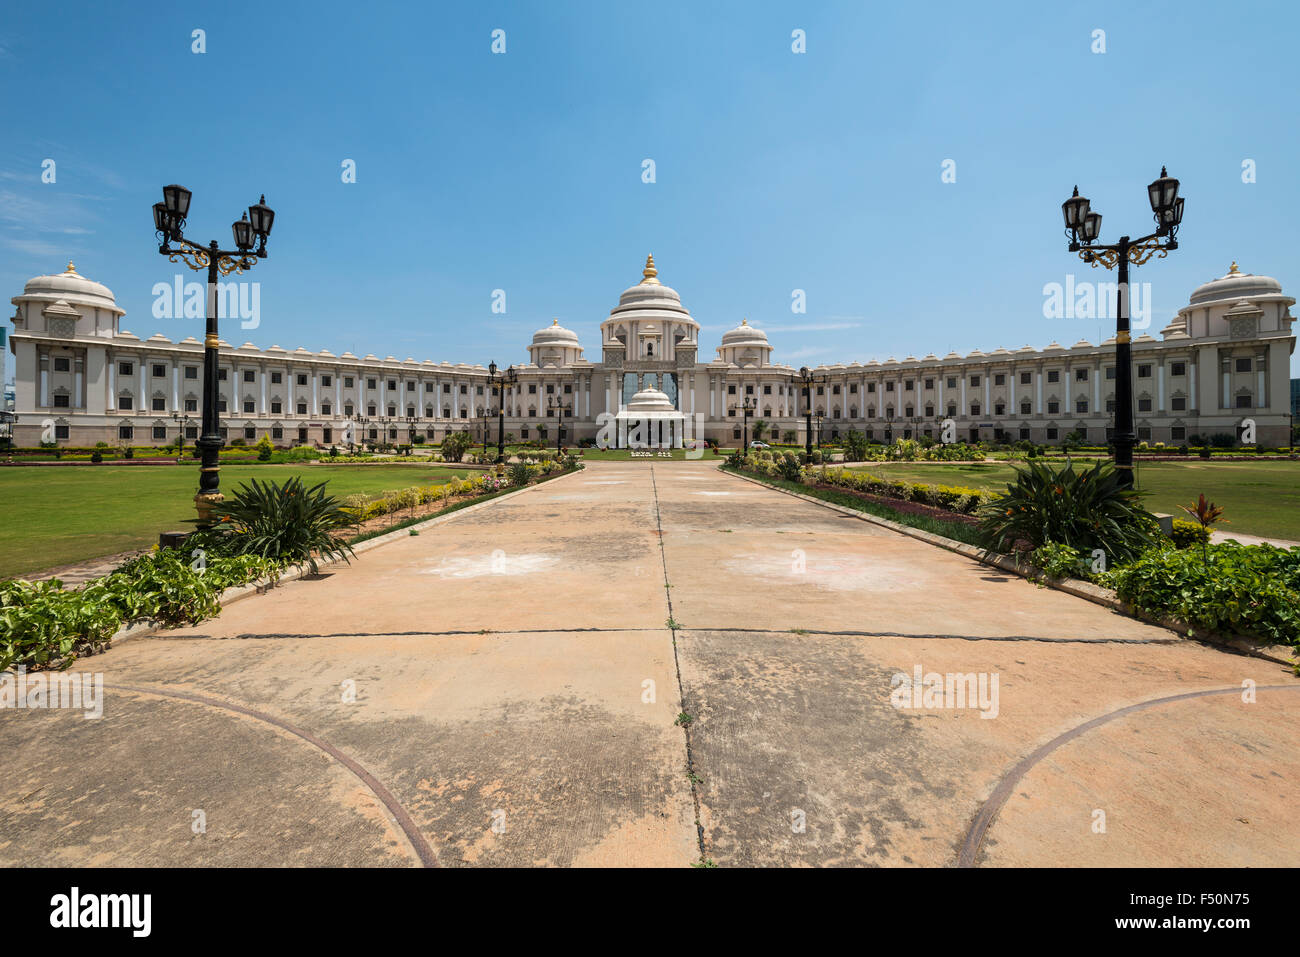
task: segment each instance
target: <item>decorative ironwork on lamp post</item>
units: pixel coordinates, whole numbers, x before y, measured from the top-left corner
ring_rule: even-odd
[[[1148,198],[1157,227],[1155,232],[1134,240],[1124,235],[1114,244],[1097,244],[1102,215],[1090,209],[1090,200],[1080,196],[1076,185],[1071,197],[1062,204],[1069,249],[1094,268],[1099,264],[1108,269],[1118,267],[1116,354],[1116,405],[1114,433],[1115,463],[1121,483],[1129,487],[1133,486],[1133,450],[1136,439],[1133,418],[1131,350],[1128,275],[1129,265],[1142,265],[1154,256],[1165,258],[1168,252],[1178,248],[1176,237],[1182,219],[1184,200],[1178,196],[1179,182],[1162,167],[1160,177],[1148,185]]]
[[[160,241],[159,252],[173,262],[179,259],[194,271],[207,270],[206,324],[204,344],[204,371],[200,437],[195,441],[201,456],[199,489],[194,498],[200,529],[213,524],[212,508],[223,500],[219,484],[219,450],[225,442],[220,432],[218,405],[218,348],[217,284],[219,275],[241,274],[267,256],[266,245],[276,215],[265,203],[265,196],[247,210],[241,219],[231,225],[235,250],[222,250],[214,239],[205,247],[185,238],[183,234],[193,192],[181,186],[174,184],[163,187],[164,201],[153,205],[155,231]]]

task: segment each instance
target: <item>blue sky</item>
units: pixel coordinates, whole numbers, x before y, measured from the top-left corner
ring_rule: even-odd
[[[523,361],[530,332],[558,317],[599,360],[598,324],[639,275],[647,251],[702,326],[703,359],[742,317],[768,330],[779,362],[813,364],[1097,339],[1110,320],[1043,318],[1044,283],[1107,279],[1066,253],[1058,208],[1076,181],[1103,214],[1103,240],[1149,231],[1145,186],[1165,163],[1182,180],[1187,209],[1178,252],[1137,269],[1133,279],[1151,283],[1155,335],[1199,283],[1224,274],[1231,260],[1296,290],[1297,114],[1294,51],[1298,15],[1289,4],[1149,4],[585,3],[555,0],[515,4],[259,3],[245,13],[171,4],[8,4],[0,22],[0,106],[6,147],[0,159],[0,282],[12,297],[30,275],[60,271],[67,260],[113,289],[135,334],[202,335],[195,321],[154,319],[151,289],[178,271],[156,252],[149,211],[168,181],[195,191],[187,236],[230,242],[229,223],[263,192],[278,215],[268,258],[248,276],[261,282],[261,327],[222,330],[232,342],[500,364]],[[493,289],[506,290],[506,315],[491,312]],[[206,30],[206,54],[191,53],[193,29]],[[56,160],[57,182],[41,183],[41,162]],[[791,312],[792,290],[806,291],[807,313]],[[792,53],[792,30],[805,30],[807,53]],[[505,30],[506,53],[492,54],[492,30]],[[356,161],[357,183],[340,181],[345,159]],[[655,160],[656,183],[641,182],[644,159]],[[944,160],[956,162],[956,183],[940,181]],[[1106,53],[1091,53],[1095,29],[1105,30]],[[1255,161],[1257,183],[1242,183],[1244,160]]]

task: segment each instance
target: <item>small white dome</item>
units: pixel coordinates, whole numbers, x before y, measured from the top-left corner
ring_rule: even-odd
[[[743,319],[741,325],[724,333],[721,339],[722,345],[726,346],[757,345],[768,345],[767,335],[761,330],[748,325],[747,319]]]
[[[104,285],[77,274],[74,263],[70,262],[63,273],[34,277],[26,282],[22,298],[53,302],[63,300],[69,303],[105,309],[120,315],[125,313],[116,303],[113,293]]]
[[[532,339],[532,345],[553,345],[557,344],[577,347],[579,342],[577,333],[559,325],[558,319],[554,319],[552,326],[540,329],[535,332]]]
[[[1228,272],[1222,277],[1203,284],[1193,291],[1188,305],[1201,305],[1211,302],[1226,300],[1236,301],[1249,296],[1279,295],[1283,291],[1280,282],[1270,277],[1239,272],[1237,262],[1233,261]]]

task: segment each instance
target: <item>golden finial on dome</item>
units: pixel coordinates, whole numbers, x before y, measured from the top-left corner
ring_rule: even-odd
[[[76,273],[75,264],[70,260],[68,263],[66,271],[68,273]]]
[[[558,327],[559,323],[558,322],[558,318],[553,318],[553,327]]]
[[[652,253],[647,258],[645,267],[643,271],[643,277],[642,284],[658,284],[657,275],[657,269],[654,262]]]
[[[741,325],[743,326],[747,326],[747,316],[746,318],[742,318],[742,322]]]
[[[1235,274],[1239,273],[1237,261],[1233,260],[1230,266],[1229,275]]]

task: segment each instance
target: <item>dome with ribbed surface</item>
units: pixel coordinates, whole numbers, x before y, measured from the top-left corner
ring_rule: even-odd
[[[1236,301],[1246,297],[1281,294],[1282,288],[1279,281],[1271,277],[1240,272],[1235,261],[1231,265],[1228,273],[1221,277],[1201,285],[1191,294],[1189,305],[1199,305],[1226,300]]]
[[[125,312],[116,304],[114,294],[104,285],[89,279],[78,273],[73,263],[69,262],[66,270],[59,274],[37,276],[27,281],[24,288],[23,298],[54,302],[62,300],[74,305],[84,305],[107,310],[121,315]]]

